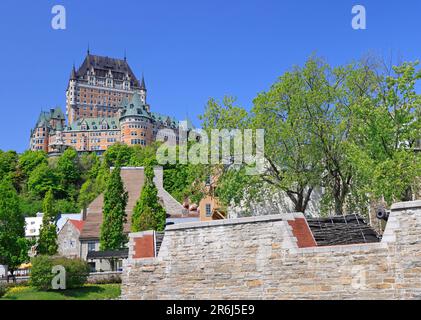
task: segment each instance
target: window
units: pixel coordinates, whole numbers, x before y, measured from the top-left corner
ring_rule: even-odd
[[[206,204],[206,217],[210,217],[212,214],[211,208],[211,204],[207,203],[209,204]]]
[[[88,242],[88,252],[91,252],[96,251],[95,247],[96,243],[94,242]]]
[[[90,269],[90,272],[96,272],[95,266],[95,262],[88,262],[88,265]]]

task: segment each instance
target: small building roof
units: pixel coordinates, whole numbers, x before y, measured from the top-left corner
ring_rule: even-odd
[[[320,218],[312,218],[306,219],[316,241],[318,246],[327,246],[338,245],[357,244],[379,242],[380,238],[376,231],[369,226],[365,219],[358,215],[355,214],[351,215]]]
[[[125,249],[116,250],[96,251],[92,251],[88,252],[87,257],[87,259],[103,259],[118,258],[127,259],[128,257],[128,253],[129,249],[127,248],[123,248]]]
[[[82,231],[85,221],[82,221],[69,219],[68,221],[80,232]]]

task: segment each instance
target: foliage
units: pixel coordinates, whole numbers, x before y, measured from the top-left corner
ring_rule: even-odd
[[[0,283],[0,298],[2,298],[7,292],[8,286],[7,288],[6,284],[2,283]]]
[[[60,265],[64,267],[66,271],[66,287],[68,289],[81,287],[86,281],[89,273],[89,267],[87,263],[79,259],[72,259],[61,257],[53,257],[44,255],[40,255],[31,260],[32,266],[30,280],[30,285],[40,290],[50,290],[51,288],[52,281],[55,275],[52,272],[52,268],[57,265]]]
[[[157,164],[155,157],[158,144],[153,144],[145,147],[137,146],[129,146],[117,143],[108,149],[101,158],[94,153],[88,153],[78,156],[76,151],[70,147],[61,156],[49,158],[44,151],[26,151],[20,155],[12,151],[0,151],[0,171],[1,177],[8,177],[12,182],[19,195],[19,204],[22,212],[27,216],[33,216],[38,212],[42,212],[42,201],[48,190],[52,189],[55,199],[56,212],[77,212],[86,207],[100,194],[105,191],[110,174],[110,168],[118,162],[126,166],[144,166],[148,163]],[[201,200],[196,188],[192,188],[191,184],[193,180],[193,165],[173,166],[165,166],[164,180],[165,186],[174,197],[182,201],[184,197],[192,195],[192,198]],[[184,171],[179,175],[178,170]],[[169,169],[170,173],[165,172]]]
[[[43,198],[48,190],[52,189],[57,195],[62,194],[63,190],[63,186],[59,185],[59,180],[54,170],[45,163],[42,163],[34,169],[30,174],[28,180],[28,189],[31,195],[35,197]]]
[[[18,156],[16,152],[14,151],[9,151],[5,152],[0,150],[0,180],[4,179],[6,177],[13,178],[17,164],[18,160]]]
[[[421,167],[419,153],[414,152],[414,148],[421,135],[421,123],[419,119],[421,114],[420,95],[416,93],[415,87],[421,78],[421,71],[416,70],[418,63],[410,63],[406,62],[392,68],[380,77],[376,77],[376,95],[370,99],[366,99],[364,103],[358,104],[354,108],[357,119],[356,132],[359,139],[357,144],[361,157],[371,159],[366,163],[358,163],[356,169],[362,177],[370,192],[377,198],[383,197],[390,204],[394,201],[405,201],[412,200],[414,195],[420,190],[419,180]]]
[[[138,200],[133,211],[132,220],[132,231],[136,232],[150,230],[162,231],[165,229],[166,217],[166,212],[159,200],[157,187],[153,181],[154,177],[154,173],[152,165],[148,164],[145,169],[145,182]]]
[[[109,167],[118,166],[122,167],[128,164],[133,154],[134,148],[122,143],[116,143],[107,149],[107,150],[104,154],[104,160],[105,164]]]
[[[46,194],[43,203],[43,222],[41,227],[40,232],[37,248],[38,254],[51,255],[55,255],[58,249],[57,238],[57,225],[56,227],[57,216],[52,189],[50,189]]]
[[[21,213],[19,205],[19,199],[15,189],[9,179],[5,179],[0,182],[0,192],[1,196],[0,201],[0,264],[8,265],[9,270],[13,273],[21,263],[25,262],[28,258],[28,243],[25,237],[25,222],[24,217]]]
[[[28,177],[33,170],[37,167],[42,164],[48,164],[47,158],[47,154],[43,151],[33,151],[27,150],[21,155],[19,157],[18,165],[24,176]]]
[[[127,205],[128,197],[128,193],[124,190],[124,186],[120,174],[121,170],[119,166],[117,166],[112,171],[106,187],[104,195],[103,216],[103,221],[101,226],[100,245],[101,250],[114,250],[122,248],[127,241],[127,237],[124,233],[124,225],[128,219],[125,210]]]
[[[59,158],[57,162],[56,171],[57,178],[60,184],[64,190],[68,195],[73,195],[74,187],[80,180],[81,173],[80,172],[78,156],[76,151],[72,148],[67,148],[64,152]]]
[[[181,203],[188,198],[194,203],[199,203],[205,193],[201,185],[206,177],[206,167],[201,165],[185,164],[175,163],[177,164],[168,164],[164,166],[164,178],[163,176],[165,190],[169,192],[175,199]]]
[[[216,194],[225,205],[232,203],[241,204],[250,198],[258,202],[259,189],[271,192],[283,191],[294,204],[296,211],[305,212],[315,188],[323,187],[324,191],[322,203],[324,212],[339,214],[365,211],[369,203],[383,197],[389,203],[402,200],[411,200],[420,188],[420,154],[413,151],[416,141],[420,139],[420,97],[414,90],[421,76],[421,72],[416,70],[417,63],[404,63],[384,73],[379,64],[369,59],[343,66],[332,67],[322,60],[312,56],[303,67],[296,67],[282,75],[269,91],[259,94],[253,102],[253,107],[249,113],[234,104],[233,98],[225,98],[222,104],[211,98],[202,117],[204,127],[207,131],[215,129],[265,129],[265,149],[266,173],[257,177],[246,177],[243,172],[244,167],[234,168],[226,164],[219,172]],[[213,170],[218,172],[219,166],[213,166]]]

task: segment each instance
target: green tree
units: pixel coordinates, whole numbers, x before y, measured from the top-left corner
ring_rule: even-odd
[[[165,210],[161,204],[158,195],[158,190],[153,181],[154,175],[153,166],[149,164],[145,168],[145,182],[138,200],[133,211],[132,220],[132,231],[135,232],[149,230],[163,231],[165,228],[166,218],[166,214]]]
[[[115,166],[119,166],[121,167],[127,165],[130,161],[131,158],[133,154],[133,148],[125,144],[121,143],[116,143],[107,149],[103,156],[104,160],[104,162],[108,168]]]
[[[25,221],[24,217],[21,213],[19,206],[19,199],[17,193],[10,180],[5,179],[0,182],[0,252],[0,264],[7,265],[12,274],[20,264],[28,260],[28,243],[25,237]]]
[[[136,167],[144,166],[148,164],[157,164],[156,159],[157,144],[153,144],[152,145],[144,146],[145,147],[139,146],[134,146],[130,148],[132,148],[132,152],[131,157],[128,163],[129,166],[138,166]]]
[[[38,166],[30,173],[28,181],[28,190],[33,196],[40,197],[44,197],[47,191],[51,189],[57,194],[63,194],[63,188],[59,184],[57,175],[53,169],[49,167],[46,163],[42,163]]]
[[[81,175],[78,159],[78,156],[76,150],[72,148],[67,148],[64,152],[59,158],[57,164],[56,171],[59,181],[62,186],[62,188],[66,190],[78,183]]]
[[[101,250],[114,250],[122,248],[127,241],[127,236],[124,232],[124,225],[127,221],[126,208],[128,200],[128,194],[124,187],[120,174],[121,170],[119,166],[117,166],[112,171],[107,183],[106,189],[104,194],[103,217],[103,221],[101,226],[100,239],[100,246]]]
[[[86,209],[91,202],[100,194],[97,189],[95,182],[94,182],[90,179],[88,179],[82,186],[79,193],[78,202],[79,205],[82,209]]]
[[[98,174],[101,164],[101,162],[99,158],[96,154],[97,153],[90,153],[86,154],[86,153],[81,156],[80,160],[80,164],[81,170],[84,180],[91,179],[95,179]]]
[[[47,154],[43,151],[34,151],[28,150],[21,154],[18,161],[18,166],[26,177],[29,177],[30,173],[37,167],[42,164],[48,164],[47,158]]]
[[[47,255],[55,255],[58,249],[57,238],[57,228],[56,224],[57,218],[57,214],[55,210],[54,202],[54,198],[52,188],[46,194],[43,203],[43,222],[40,230],[40,234],[38,242],[37,250],[38,254]]]
[[[419,121],[421,113],[421,96],[415,91],[421,77],[421,71],[417,69],[418,63],[405,62],[398,66],[393,67],[391,71],[387,70],[376,74],[376,83],[375,94],[368,95],[364,101],[354,106],[355,129],[358,140],[352,148],[353,154],[352,160],[358,173],[364,182],[365,187],[364,191],[369,193],[377,199],[383,197],[390,204],[394,201],[411,201],[420,189],[421,163],[420,155],[414,149],[421,136],[421,122]]]
[[[10,175],[11,178],[14,177],[15,172],[18,160],[18,156],[16,152],[14,151],[9,151],[5,152],[1,150],[0,151],[0,180]]]

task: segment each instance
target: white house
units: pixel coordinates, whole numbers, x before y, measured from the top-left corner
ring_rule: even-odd
[[[37,213],[35,217],[26,217],[25,220],[25,236],[28,238],[32,239],[36,239],[39,235],[42,224],[43,213]],[[58,232],[62,229],[68,219],[80,221],[82,220],[82,214],[80,213],[78,214],[61,214],[59,215],[56,223],[57,225],[57,232]]]

